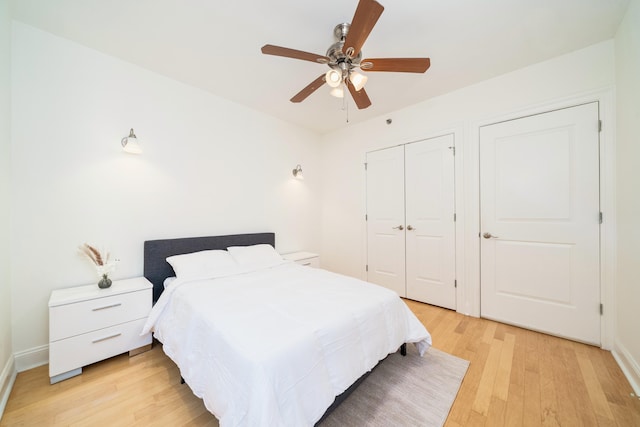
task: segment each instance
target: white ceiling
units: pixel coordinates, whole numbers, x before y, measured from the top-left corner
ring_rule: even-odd
[[[12,0],[12,18],[226,98],[323,134],[347,125],[342,101],[329,95],[326,84],[298,105],[288,101],[291,97],[329,68],[324,65],[261,54],[260,48],[267,43],[324,55],[333,40],[333,29],[338,23],[351,21],[358,0],[325,0],[313,2],[294,0]],[[363,57],[431,57],[431,68],[424,74],[392,73],[370,73],[366,89],[373,106],[359,111],[348,97],[348,113],[351,124],[388,113],[450,91],[541,61],[612,38],[627,8],[628,0],[378,0],[386,8],[363,47]]]

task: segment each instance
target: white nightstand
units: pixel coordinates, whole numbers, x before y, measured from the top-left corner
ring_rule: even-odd
[[[283,258],[287,260],[293,261],[301,265],[309,266],[317,268],[321,267],[320,266],[320,259],[318,254],[307,252],[299,251],[301,252],[295,252],[283,255]]]
[[[82,367],[128,351],[132,355],[150,348],[152,337],[150,333],[140,336],[142,330],[152,306],[152,284],[143,277],[113,281],[112,286],[106,289],[101,289],[95,284],[52,291],[48,305],[49,309],[49,375],[52,384],[82,373]]]

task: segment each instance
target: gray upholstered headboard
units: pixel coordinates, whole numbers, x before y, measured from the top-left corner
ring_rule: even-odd
[[[153,302],[157,301],[164,288],[163,283],[166,278],[176,275],[171,266],[166,262],[166,258],[170,256],[206,250],[217,249],[225,249],[230,246],[247,246],[257,244],[269,244],[275,247],[275,233],[255,233],[253,234],[246,234],[204,237],[178,238],[170,239],[152,240],[144,242],[144,275],[153,285]]]

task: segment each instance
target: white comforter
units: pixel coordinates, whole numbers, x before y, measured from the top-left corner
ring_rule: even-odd
[[[144,332],[151,330],[162,343],[165,353],[179,366],[181,374],[196,396],[202,398],[206,407],[219,419],[221,426],[311,426],[316,423],[338,395],[390,353],[395,352],[403,342],[413,342],[422,356],[431,344],[431,336],[396,293],[381,287],[345,276],[288,262],[278,266],[223,278],[186,282],[177,279],[162,295],[150,314]]]

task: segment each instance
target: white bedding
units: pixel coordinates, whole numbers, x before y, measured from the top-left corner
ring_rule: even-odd
[[[221,426],[313,426],[338,395],[390,353],[395,352],[403,342],[414,342],[421,355],[432,345],[429,333],[398,296],[390,290],[355,279],[285,261],[282,265],[233,276],[206,280],[182,281],[179,277],[164,292],[152,310],[144,331],[152,330],[163,345],[165,353],[179,366],[181,374],[196,396],[202,398],[207,409],[219,419]]]

